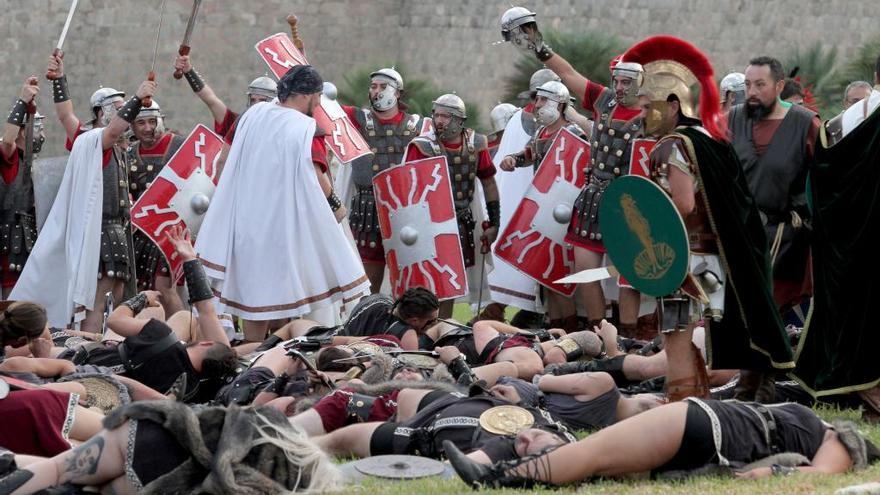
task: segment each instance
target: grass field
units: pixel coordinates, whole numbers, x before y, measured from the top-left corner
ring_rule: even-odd
[[[715,478],[695,478],[688,481],[675,483],[644,480],[621,481],[601,481],[573,487],[555,489],[549,488],[526,490],[485,490],[479,493],[495,494],[532,493],[536,494],[565,493],[582,493],[612,495],[642,495],[655,494],[700,495],[708,493],[716,494],[749,495],[779,494],[790,495],[832,493],[842,487],[876,481],[880,481],[880,463],[864,471],[832,476],[796,474],[788,477],[774,478],[753,481]],[[374,495],[448,495],[472,492],[470,488],[459,480],[428,479],[405,482],[390,482],[386,480],[369,479],[358,487],[348,487],[352,492]],[[860,421],[860,412],[819,407],[816,412],[827,421],[835,419],[847,419],[856,421],[862,430],[871,440],[880,446],[880,427]],[[456,304],[453,316],[457,321],[466,322],[471,318],[472,313],[466,304]]]

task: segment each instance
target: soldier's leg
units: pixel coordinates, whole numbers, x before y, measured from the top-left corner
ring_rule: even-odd
[[[561,328],[568,333],[577,331],[578,327],[578,322],[575,303],[572,297],[566,296],[547,289],[541,289],[545,291],[547,303],[547,312],[551,328]]]
[[[161,300],[167,314],[173,314],[184,309],[184,307],[177,290],[176,284],[172,282],[170,277],[159,275],[157,274],[155,278],[155,284],[156,288],[161,294]]]
[[[8,299],[13,287],[3,287],[2,290],[2,297],[0,297],[0,300],[8,300]]]
[[[269,321],[265,320],[260,321],[243,319],[243,329],[245,342],[262,342],[266,337],[268,330],[268,325]]]
[[[666,384],[667,388],[667,398],[670,402],[680,400],[690,396],[708,398],[709,392],[708,375],[700,352],[692,342],[696,318],[691,314],[696,312],[696,308],[688,296],[678,290],[675,294],[660,299],[659,304],[661,308],[661,331],[664,335],[664,348],[667,358]]]
[[[363,264],[365,272],[369,280],[371,285],[370,289],[372,294],[378,293],[380,290],[383,282],[385,270],[385,264],[371,261],[365,261]]]
[[[605,317],[605,308],[606,306],[604,293],[599,282],[584,284],[579,286],[579,291],[588,314],[588,318],[593,322],[597,322]],[[589,269],[601,268],[602,264],[603,255],[574,245],[573,249],[575,258],[575,271],[577,272]]]
[[[452,317],[454,306],[454,300],[441,301],[439,306],[438,317],[442,319],[447,319]]]
[[[97,280],[95,299],[93,304],[93,311],[86,311],[86,317],[81,324],[81,330],[93,333],[101,333],[103,328],[103,314],[105,306],[105,296],[107,292],[112,292],[115,301],[121,301],[122,297],[123,281],[112,277],[103,276]]]
[[[621,335],[625,337],[633,338],[636,332],[639,313],[641,302],[641,294],[637,291],[628,287],[620,287],[618,300],[619,312],[619,322],[618,329]]]

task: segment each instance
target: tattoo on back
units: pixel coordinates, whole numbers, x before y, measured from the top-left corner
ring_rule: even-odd
[[[75,481],[79,478],[85,476],[94,475],[97,471],[98,467],[105,445],[105,439],[101,436],[95,436],[87,442],[73,449],[66,461],[65,469],[60,478],[61,483]]]

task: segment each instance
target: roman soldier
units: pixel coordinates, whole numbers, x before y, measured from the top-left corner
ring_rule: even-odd
[[[639,94],[644,78],[644,69],[637,63],[614,60],[610,66],[613,87],[609,88],[588,79],[576,71],[569,62],[554,52],[544,41],[536,21],[536,14],[522,7],[512,7],[502,15],[502,36],[515,46],[536,57],[559,76],[570,91],[583,95],[582,106],[593,114],[595,124],[590,134],[591,162],[586,183],[575,203],[573,217],[565,240],[574,246],[576,271],[598,268],[602,265],[605,250],[602,240],[598,210],[603,193],[615,178],[629,173],[632,141],[643,136],[643,120]],[[635,333],[641,296],[631,288],[621,287],[619,299],[620,313],[619,329],[623,335]],[[590,321],[590,327],[597,326],[605,314],[605,297],[600,284],[596,282],[582,285],[580,290]]]
[[[406,106],[401,100],[404,93],[404,81],[399,72],[392,68],[381,68],[371,74],[368,92],[370,108],[342,107],[351,121],[360,132],[369,145],[373,153],[353,161],[351,165],[351,178],[353,195],[350,206],[350,224],[359,254],[371,283],[371,293],[377,293],[381,287],[385,268],[385,256],[373,192],[372,179],[378,173],[394,165],[402,163],[405,150],[412,139],[419,134],[422,118],[418,115],[406,113]]]
[[[654,36],[634,45],[623,56],[623,60],[645,66],[645,93],[650,99],[645,125],[646,134],[660,139],[650,154],[650,176],[671,198],[686,226],[689,244],[689,272],[680,288],[673,293],[659,299],[661,326],[668,358],[667,393],[669,400],[679,400],[688,396],[708,397],[708,380],[700,352],[691,342],[694,328],[702,322],[708,331],[710,364],[714,369],[787,370],[792,369],[791,349],[780,317],[773,302],[768,252],[761,217],[734,149],[730,144],[710,62],[701,51],[686,41],[670,36]],[[700,121],[695,118],[694,103],[690,88],[700,84]]]
[[[487,137],[463,126],[468,114],[463,100],[455,94],[444,94],[432,102],[432,115],[435,131],[432,135],[420,136],[412,140],[406,155],[407,162],[435,156],[446,156],[452,187],[461,244],[465,267],[473,267],[477,261],[474,234],[476,223],[471,206],[476,190],[476,179],[480,180],[485,198],[489,224],[480,240],[482,244],[491,245],[497,236],[500,222],[500,206],[498,190],[494,177],[496,170],[489,155]],[[441,303],[440,317],[450,317],[452,310],[452,299]]]
[[[34,98],[39,92],[36,77],[31,77],[25,82],[4,126],[0,144],[0,209],[0,284],[2,288],[2,300],[6,299],[14,286],[33,246],[37,235],[33,185],[31,179],[31,174],[34,156],[39,153],[45,138],[43,131],[43,116],[35,112]],[[34,111],[29,113],[32,121],[32,143],[28,146],[27,116],[29,105]]]
[[[116,300],[122,300],[124,283],[134,281],[134,268],[131,258],[129,211],[131,206],[124,154],[124,135],[140,111],[142,99],[151,98],[156,88],[156,82],[144,80],[135,95],[126,100],[123,93],[111,88],[100,88],[90,97],[92,120],[84,125],[76,115],[69,94],[61,55],[52,54],[46,71],[53,75],[53,96],[57,115],[67,133],[67,148],[72,151],[61,189],[46,223],[62,229],[49,235],[45,228],[41,237],[48,240],[34,245],[34,252],[45,250],[41,263],[27,265],[13,293],[16,298],[38,301],[46,306],[53,326],[64,326],[70,322],[71,310],[76,310],[77,322],[84,311],[83,330],[97,333],[102,330],[102,318],[106,293],[111,292]],[[94,175],[90,169],[94,157],[99,164],[102,188],[98,190]],[[94,267],[97,271],[97,282],[87,283],[85,278],[95,276],[84,272]],[[75,142],[84,136],[89,136],[78,151]],[[59,201],[66,204],[67,209],[57,207]],[[53,263],[67,265],[60,268]],[[86,258],[97,257],[97,262]],[[91,238],[94,228],[95,238]]]
[[[580,127],[567,121],[565,115],[571,101],[570,93],[563,83],[556,81],[548,81],[537,88],[534,106],[534,114],[537,127],[523,151],[509,155],[503,158],[500,164],[502,170],[511,171],[519,167],[533,167],[536,171],[543,160],[560,129],[567,128],[578,136],[583,136],[584,132]],[[569,332],[577,331],[578,327],[577,313],[573,300],[551,290],[545,292],[550,328],[561,328]]]
[[[129,191],[133,201],[137,201],[184,142],[184,137],[165,130],[164,117],[157,101],[153,99],[152,106],[141,108],[131,127],[134,140],[126,151],[126,163],[129,179]],[[169,315],[183,309],[183,304],[170,277],[169,268],[156,244],[140,231],[135,231],[133,236],[135,263],[139,290],[160,290],[163,306]]]

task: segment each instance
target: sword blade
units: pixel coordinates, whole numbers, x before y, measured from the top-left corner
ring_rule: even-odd
[[[156,59],[157,58],[158,48],[160,37],[162,24],[164,15],[164,11],[166,0],[162,0],[160,11],[159,21],[154,47],[154,51],[152,59],[151,67],[150,72],[154,72]]]
[[[619,275],[617,269],[612,266],[605,267],[593,269],[588,269],[568,276],[558,280],[554,283],[567,284],[579,284],[596,282]]]
[[[201,4],[201,0],[193,0],[193,4],[190,16],[187,23],[183,40],[181,44],[184,45],[189,46],[191,37],[194,27],[197,15]]]
[[[71,23],[73,16],[78,4],[78,0],[73,0],[70,8],[58,42],[55,49],[61,50]]]

